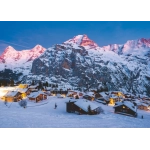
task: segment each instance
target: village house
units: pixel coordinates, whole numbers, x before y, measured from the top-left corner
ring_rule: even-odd
[[[66,97],[67,93],[68,93],[67,88],[54,88],[51,90],[51,94],[54,96],[58,95],[56,94],[61,94],[61,96]]]
[[[147,111],[150,110],[150,106],[144,103],[141,103],[137,105],[137,108],[143,110]]]
[[[103,102],[101,103],[105,102],[103,103],[107,104],[109,103],[109,96],[110,98],[109,93],[103,92],[99,92],[101,93],[96,93],[95,95],[97,103],[98,102]]]
[[[111,94],[113,94],[119,97],[120,98],[125,98],[125,95],[120,91],[112,91]]]
[[[111,105],[115,105],[115,102],[119,101],[119,97],[114,94],[111,94],[109,98],[109,104]]]
[[[34,92],[32,93],[28,96],[29,100],[34,100],[32,101],[38,102],[42,100],[46,100],[47,98],[47,94],[46,94],[43,92]]]
[[[21,89],[23,89],[28,88],[28,84],[19,84],[18,88]]]
[[[83,98],[88,100],[93,101],[95,100],[95,94],[92,92],[87,92],[84,96],[83,94]]]
[[[130,115],[136,117],[137,117],[137,109],[135,105],[134,107],[134,104],[128,101],[124,101],[122,102],[117,102],[115,106],[114,107],[114,112],[117,113],[125,115]]]
[[[82,98],[83,97],[83,93],[78,91],[70,90],[69,89],[67,96],[68,97],[78,98]]]
[[[70,113],[85,114],[93,114],[91,115],[99,114],[100,112],[100,107],[95,104],[94,103],[87,100],[81,99],[77,99],[79,100],[69,100],[69,102],[66,102],[66,111]],[[90,106],[90,110],[89,112],[89,108]]]
[[[38,90],[38,85],[31,85],[27,88],[31,91],[29,92],[37,92]]]
[[[30,94],[30,90],[27,88],[25,89],[21,89],[17,90],[21,93],[22,98],[26,98],[28,94],[29,95]]]
[[[16,102],[21,100],[22,99],[21,94],[20,92],[16,91],[9,91],[5,96],[4,94],[3,99],[8,102]]]

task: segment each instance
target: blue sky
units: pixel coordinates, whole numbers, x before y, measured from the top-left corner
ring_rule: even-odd
[[[84,34],[88,35],[88,37],[94,41],[100,46],[104,46],[110,44],[122,44],[126,42],[127,40],[138,39],[143,37],[146,38],[150,38],[150,22],[148,21],[135,21],[133,22],[127,21],[81,21],[30,21],[0,21],[0,55],[8,45],[14,46],[13,47],[18,50],[26,49],[30,49],[34,47],[35,45],[39,44],[46,48],[50,47],[55,44],[61,43],[75,36],[80,34]]]

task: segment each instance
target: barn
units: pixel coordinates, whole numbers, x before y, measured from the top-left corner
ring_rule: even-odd
[[[134,104],[128,101],[125,101],[121,102],[117,102],[115,106],[114,107],[114,112],[117,113],[121,114],[126,115],[137,117],[137,109],[135,105],[134,107]]]

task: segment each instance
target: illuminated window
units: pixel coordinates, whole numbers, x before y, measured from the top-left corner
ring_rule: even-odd
[[[125,108],[125,106],[122,107]]]

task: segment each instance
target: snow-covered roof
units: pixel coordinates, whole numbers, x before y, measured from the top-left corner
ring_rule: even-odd
[[[34,92],[32,93],[27,97],[31,98],[35,98],[39,96],[40,94],[47,95],[43,92],[42,91],[38,92]]]
[[[143,103],[138,104],[146,107],[147,107],[150,106],[148,105],[144,103]]]
[[[108,98],[110,96],[108,95],[104,92],[100,92],[99,94],[104,98]]]
[[[26,89],[18,89],[19,92],[24,93],[28,91],[27,87]]]
[[[123,105],[127,106],[129,108],[135,112],[136,112],[136,108],[133,103],[132,103],[128,101],[123,101],[125,102],[117,102],[117,105],[113,106],[116,107]]]
[[[110,98],[113,98],[114,99],[119,97],[114,94],[111,94]]]
[[[70,99],[70,100],[65,103],[73,102],[76,102],[78,100],[76,99]]]
[[[46,90],[52,90],[52,88],[50,87],[46,87]]]
[[[38,92],[34,92],[32,93],[27,97],[31,98],[35,98],[39,96],[39,93]]]
[[[90,101],[82,99],[78,99],[74,104],[76,105],[85,111],[88,112],[88,108],[90,104],[91,110],[93,110],[99,107],[100,106],[98,106],[94,103]]]
[[[3,96],[9,96],[13,97],[19,92],[17,91],[10,91],[5,95]]]
[[[86,95],[93,97],[94,95],[94,93],[92,92],[87,92]]]
[[[39,85],[32,85],[30,86],[28,87],[30,88],[35,88]]]
[[[120,91],[113,91],[110,93],[123,93]]]

